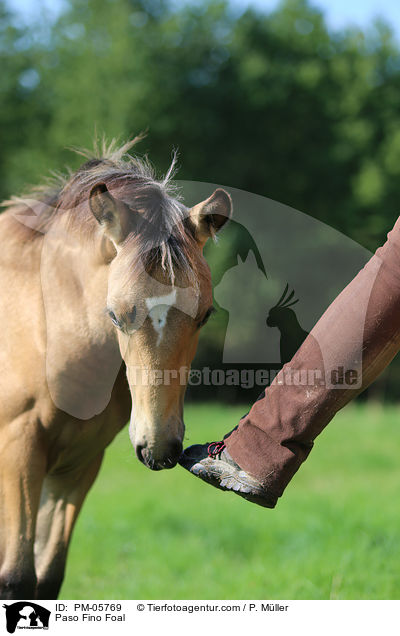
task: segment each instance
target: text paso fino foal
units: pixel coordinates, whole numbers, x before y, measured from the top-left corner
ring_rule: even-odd
[[[213,308],[210,272],[201,252],[206,241],[224,225],[231,215],[231,197],[219,188],[207,200],[187,210],[176,198],[168,178],[158,182],[148,164],[127,154],[135,140],[119,148],[113,143],[94,153],[79,170],[48,188],[39,188],[26,197],[6,202],[6,210],[0,217],[0,314],[1,320],[0,437],[0,598],[55,598],[61,586],[71,532],[87,492],[96,478],[106,447],[131,416],[130,436],[139,459],[152,470],[174,467],[182,451],[184,391],[181,373],[170,373],[169,383],[139,383],[137,369],[177,370],[190,365],[196,350],[199,331]]]

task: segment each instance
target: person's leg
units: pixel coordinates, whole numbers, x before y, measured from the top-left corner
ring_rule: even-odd
[[[339,410],[369,385],[391,361],[400,348],[400,219],[398,219],[386,242],[328,308],[290,362],[284,366],[270,387],[266,389],[248,413],[225,439],[226,449],[217,448],[218,452],[206,453],[202,464],[200,445],[186,451],[181,464],[210,483],[223,489],[234,490],[246,498],[262,503],[262,496],[255,485],[264,490],[267,507],[272,507],[311,450],[314,440]],[[218,461],[225,458],[221,453],[225,453],[228,469],[219,470]],[[234,465],[242,473],[242,477],[235,486]],[[248,485],[240,486],[246,476],[251,476]],[[343,381],[342,388],[335,388],[332,382]],[[233,467],[229,475],[229,462]]]

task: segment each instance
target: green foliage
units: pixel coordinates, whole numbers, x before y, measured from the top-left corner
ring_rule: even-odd
[[[287,203],[333,225],[372,249],[381,241],[398,213],[398,202],[400,51],[389,28],[378,21],[365,33],[356,29],[333,33],[328,30],[321,12],[304,0],[286,0],[270,15],[250,8],[241,16],[225,1],[174,3],[164,0],[70,0],[54,25],[39,17],[36,24],[18,29],[3,4],[0,37],[3,104],[1,118],[2,140],[0,159],[2,167],[1,195],[7,195],[50,170],[62,168],[66,162],[74,162],[64,148],[70,145],[90,145],[95,131],[122,138],[148,128],[150,134],[142,146],[159,168],[166,169],[173,146],[180,149],[182,168],[179,177],[236,186]]]
[[[234,495],[220,492],[178,467],[172,470],[153,473],[138,462],[129,441],[127,430],[123,431],[109,450],[99,478],[89,496],[75,530],[61,598],[141,599],[263,599],[274,598],[309,599],[397,599],[400,591],[398,545],[400,538],[397,498],[399,473],[397,448],[399,409],[352,408],[340,412],[318,440],[310,457],[295,477],[275,510],[262,509]],[[214,404],[186,408],[187,444],[220,438],[234,427],[247,409]]]

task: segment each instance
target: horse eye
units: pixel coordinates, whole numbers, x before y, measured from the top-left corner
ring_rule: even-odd
[[[199,328],[205,325],[208,320],[210,317],[216,310],[214,307],[210,307],[212,308],[209,308],[204,317],[198,324],[198,326]]]
[[[132,311],[127,314],[127,319],[128,317],[129,322],[133,323],[135,320],[137,312],[136,307],[135,305],[132,310]]]
[[[109,310],[108,313],[110,318],[112,322],[116,327],[120,328],[120,323],[115,314],[113,311]]]

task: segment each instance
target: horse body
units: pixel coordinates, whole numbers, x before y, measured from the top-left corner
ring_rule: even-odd
[[[183,397],[186,386],[175,380],[167,385],[145,385],[133,377],[135,368],[176,369],[190,366],[197,345],[198,327],[208,310],[211,294],[209,275],[201,250],[213,227],[219,229],[230,215],[230,197],[220,193],[186,213],[136,160],[122,161],[126,147],[103,158],[90,161],[64,183],[56,196],[13,202],[0,218],[2,249],[0,256],[0,360],[2,372],[0,379],[0,598],[56,598],[63,579],[67,551],[73,527],[87,493],[98,473],[105,449],[128,420],[132,410],[130,434],[138,457],[149,469],[173,468],[181,452],[183,435]],[[170,205],[178,215],[162,239],[153,231],[165,222]],[[190,274],[196,278],[196,303],[188,291]],[[190,248],[190,258],[185,262],[183,251]],[[169,269],[162,259],[169,259]]]
[[[19,249],[19,242],[6,242],[12,225],[18,222],[6,212],[0,218],[0,234],[3,238],[4,247],[0,260],[0,318],[1,322],[0,343],[2,376],[0,382],[0,431],[1,439],[0,462],[0,488],[2,505],[0,509],[0,553],[2,557],[0,583],[0,597],[5,598],[51,598],[57,594],[63,578],[66,553],[72,529],[86,494],[100,467],[103,451],[128,420],[131,406],[129,390],[116,338],[103,312],[96,311],[96,300],[107,294],[107,282],[104,271],[98,277],[97,297],[83,297],[75,283],[76,294],[63,284],[64,259],[55,259],[48,273],[42,257],[43,244],[34,249]],[[62,402],[64,396],[56,395],[58,386],[63,393],[75,394],[77,409],[89,402],[89,413],[92,400],[103,396],[102,368],[107,372],[116,359],[121,369],[113,386],[111,397],[103,411],[87,419],[72,416],[56,406],[55,401]],[[51,360],[48,360],[48,325],[41,281],[48,277],[55,286],[55,297],[59,306],[69,310],[58,312],[57,327],[52,335]],[[69,262],[68,280],[73,283],[74,263]],[[84,260],[81,256],[76,264],[82,277]],[[75,314],[75,328],[67,323]],[[36,564],[32,547],[36,539]],[[76,325],[77,317],[86,324]],[[86,275],[94,274],[88,265]],[[93,316],[101,317],[97,325]]]

